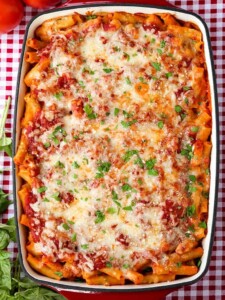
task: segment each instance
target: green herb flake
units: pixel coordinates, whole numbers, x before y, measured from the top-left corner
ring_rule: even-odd
[[[125,269],[129,269],[130,267],[130,265],[128,264],[123,264],[122,268],[123,267]]]
[[[62,185],[62,180],[56,180],[57,185]]]
[[[131,81],[129,77],[126,77],[125,79],[127,84],[130,85],[131,85]]]
[[[55,165],[55,167],[61,168],[61,169],[65,168],[65,166],[62,162],[58,161],[57,161]]]
[[[104,213],[99,210],[97,210],[95,214],[96,216],[95,223],[97,224],[103,222],[105,219],[105,215],[103,214]]]
[[[77,234],[75,233],[74,233],[71,238],[72,243],[73,242],[76,242],[77,238]]]
[[[133,155],[138,154],[138,150],[129,150],[127,151],[126,151],[122,158],[125,162],[128,162],[131,158]]]
[[[51,143],[50,142],[46,142],[45,144],[44,142],[44,146],[46,149],[50,147],[51,145]]]
[[[191,131],[195,133],[197,133],[199,131],[199,127],[197,126],[193,126],[192,128],[191,126]]]
[[[120,109],[118,108],[114,108],[114,116],[118,116]]]
[[[113,189],[112,191],[112,199],[114,200],[118,200],[118,195]]]
[[[152,38],[151,41],[151,43],[155,43],[156,39],[154,38]]]
[[[185,148],[182,149],[180,153],[183,157],[184,156],[189,160],[191,160],[194,155],[192,150],[192,146],[189,144],[188,143],[185,147]]]
[[[156,69],[154,70],[160,71],[161,69],[161,64],[156,62],[152,62],[151,65]]]
[[[189,175],[189,180],[192,182],[196,182],[196,176],[194,175]]]
[[[176,265],[179,269],[182,265],[182,263],[181,262],[177,262]]]
[[[139,178],[137,181],[139,185],[142,185],[143,184],[143,180]]]
[[[65,230],[70,230],[70,226],[66,223],[63,223],[62,226]]]
[[[96,19],[98,17],[95,15],[88,15],[85,17],[87,21],[88,20]]]
[[[83,244],[82,243],[81,248],[85,250],[88,249],[89,245],[88,247],[88,244]]]
[[[50,202],[50,200],[48,198],[44,197],[43,202]]]
[[[156,159],[150,159],[146,161],[146,167],[148,170],[153,169],[154,165],[155,167]]]
[[[133,209],[134,208],[130,205],[131,206],[127,206],[123,207],[123,210],[128,211],[132,211]]]
[[[131,126],[137,122],[137,121],[135,118],[134,120],[128,121],[121,121],[121,125],[125,128],[127,128]]]
[[[206,229],[207,227],[207,225],[205,221],[202,221],[197,225],[201,228]]]
[[[87,116],[90,120],[95,119],[96,119],[97,116],[96,115],[93,111],[92,107],[88,104],[87,103],[84,107],[84,110]]]
[[[174,108],[177,113],[180,113],[182,111],[182,107],[180,105],[176,105]]]
[[[63,277],[63,273],[61,272],[55,272],[55,276],[56,275],[59,277]]]
[[[77,169],[81,167],[80,166],[75,160],[72,164],[73,167]]]
[[[169,72],[165,74],[165,75],[167,79],[173,76],[173,73]]]
[[[157,170],[155,169],[150,169],[152,170],[148,170],[148,175],[155,176],[157,176],[159,174]]]
[[[186,215],[189,217],[193,217],[195,215],[196,211],[195,205],[190,205],[192,206],[188,206],[186,209]]]
[[[163,53],[162,49],[159,49],[158,47],[157,51],[159,54],[160,55],[164,54]]]
[[[112,267],[112,263],[110,262],[106,262],[106,267],[111,268]]]
[[[60,195],[58,191],[56,194],[55,192],[52,196],[52,198],[56,200],[57,201],[61,201]]]
[[[103,71],[108,74],[112,72],[114,70],[111,68],[103,68]]]
[[[59,93],[55,93],[54,96],[58,101],[60,101],[62,96],[63,96],[63,93],[61,92],[57,92]]]
[[[187,91],[191,89],[192,88],[188,86],[184,86],[183,89],[183,91]]]
[[[124,52],[124,57],[128,60],[126,61],[130,61],[130,55],[128,53]]]
[[[164,125],[164,123],[161,119],[157,124],[158,128],[162,129]]]
[[[166,43],[165,39],[164,41],[163,39],[160,43],[160,47],[163,48],[165,47]]]
[[[132,188],[129,184],[125,184],[122,186],[122,190],[123,192],[132,190]]]
[[[108,213],[111,214],[115,214],[116,213],[116,209],[113,207],[109,207],[107,210]]]
[[[38,193],[42,193],[46,191],[47,189],[47,187],[46,186],[42,186],[38,188],[37,191]]]

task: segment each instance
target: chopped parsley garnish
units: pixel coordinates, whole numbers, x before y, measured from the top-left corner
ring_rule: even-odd
[[[191,159],[193,156],[194,155],[192,150],[192,146],[189,144],[188,144],[185,146],[186,147],[182,149],[180,154],[183,156],[185,156],[188,160],[192,160]]]
[[[76,241],[77,237],[76,233],[74,233],[71,238],[71,241],[74,242]]]
[[[144,78],[143,77],[139,77],[140,82],[145,83],[146,83]]]
[[[207,227],[207,225],[205,221],[200,222],[198,225],[200,228],[206,229]]]
[[[183,89],[185,91],[187,91],[191,89],[192,88],[188,86],[184,86]]]
[[[190,205],[192,206],[188,206],[186,209],[186,215],[189,217],[191,217],[195,215],[196,211],[195,205]]]
[[[50,200],[49,199],[45,197],[43,200],[43,202],[50,202]]]
[[[192,182],[196,182],[196,176],[194,175],[189,175],[189,180]]]
[[[84,244],[80,246],[82,247],[81,248],[85,250],[86,249],[88,249],[88,244]]]
[[[148,170],[153,169],[154,165],[155,167],[156,159],[150,159],[146,161],[146,167]]]
[[[177,267],[181,267],[182,265],[182,263],[181,262],[177,262],[176,265]]]
[[[65,168],[65,166],[62,162],[58,161],[57,161],[55,165],[55,167],[62,168],[60,169]]]
[[[99,210],[97,210],[95,214],[96,216],[95,223],[97,224],[103,222],[105,219],[105,215],[103,214],[104,213]]]
[[[57,185],[62,185],[62,180],[56,180]]]
[[[188,189],[188,192],[191,193],[196,192],[197,188],[193,186],[190,185]]]
[[[127,60],[128,62],[130,59],[130,55],[128,53],[124,52],[124,56]]]
[[[130,265],[128,264],[123,264],[123,266],[122,267],[126,269],[129,269],[130,267]]]
[[[173,73],[169,72],[165,74],[165,75],[167,79],[173,76]]]
[[[160,47],[163,48],[164,48],[166,44],[165,40],[162,40],[160,43]]]
[[[189,225],[188,227],[188,231],[193,232],[195,231],[194,225]]]
[[[60,277],[63,277],[63,273],[61,272],[55,272],[54,274]]]
[[[162,49],[157,49],[157,51],[161,56],[163,53]]]
[[[162,70],[161,69],[161,64],[156,62],[153,62],[151,63],[154,68],[158,71]]]
[[[158,171],[155,169],[154,168],[156,161],[156,159],[150,159],[146,161],[146,168],[148,171],[148,175],[155,176],[159,175],[158,174]]]
[[[142,168],[144,167],[144,164],[142,160],[138,154],[137,157],[137,158],[134,163],[138,165]]]
[[[116,213],[116,209],[113,207],[109,207],[107,210],[108,213],[111,214],[115,214]]]
[[[199,127],[197,126],[193,126],[191,129],[192,132],[197,133],[199,131]]]
[[[55,93],[54,96],[56,99],[60,101],[62,96],[63,96],[63,93],[61,92],[57,92],[59,93]]]
[[[87,15],[86,18],[86,20],[96,19],[98,17],[95,15]]]
[[[121,121],[121,125],[125,128],[127,128],[136,123],[137,121],[135,118],[134,120],[128,121]]]
[[[75,160],[72,164],[73,167],[77,169],[81,167],[80,166]]]
[[[119,108],[115,108],[114,111],[114,116],[118,116],[120,109]]]
[[[117,52],[121,51],[121,50],[118,46],[114,46],[113,49],[113,50]]]
[[[154,38],[152,38],[151,41],[151,43],[155,43],[156,39]]]
[[[47,187],[45,186],[41,186],[43,187],[39,187],[37,190],[38,193],[42,193],[46,191],[47,189]]]
[[[122,191],[128,191],[132,190],[132,187],[128,184],[124,184],[122,187]]]
[[[125,79],[127,84],[130,85],[131,85],[131,81],[129,77],[126,77]]]
[[[106,267],[111,268],[112,267],[112,263],[110,262],[106,262]]]
[[[158,128],[162,129],[164,125],[164,122],[162,120],[157,123]]]
[[[128,211],[132,211],[133,210],[132,206],[125,206],[127,207],[123,207],[123,210]]]
[[[182,107],[180,105],[176,105],[174,108],[177,113],[180,113],[182,111]]]
[[[45,144],[44,142],[44,146],[46,149],[50,147],[51,145],[51,143],[50,142],[46,142]]]
[[[85,85],[83,81],[80,81],[78,82],[81,87],[84,88],[85,88]]]
[[[70,230],[70,226],[66,223],[63,223],[62,226],[65,230]]]
[[[139,178],[137,181],[139,185],[142,185],[143,183],[142,179]]]
[[[59,192],[55,193],[52,195],[53,196],[51,197],[57,201],[61,201],[61,199],[59,195]]]
[[[112,191],[112,199],[114,200],[118,200],[118,196],[116,192],[113,190]]]
[[[150,169],[152,170],[148,170],[148,175],[157,176],[158,175],[158,171],[155,169]]]
[[[128,150],[128,152],[127,150],[122,158],[125,162],[128,162],[133,155],[138,154],[138,150]]]
[[[86,114],[89,119],[96,119],[96,115],[93,111],[92,107],[88,104],[87,103],[84,107],[84,110]]]
[[[104,172],[108,172],[111,166],[111,163],[109,162],[100,162],[100,163],[97,169],[99,170],[97,171]]]
[[[108,74],[112,72],[114,70],[110,68],[103,68],[103,71]]]

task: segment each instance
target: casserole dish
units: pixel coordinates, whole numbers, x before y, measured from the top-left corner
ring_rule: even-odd
[[[176,287],[181,285],[190,284],[196,281],[203,276],[207,269],[212,243],[212,238],[215,219],[216,196],[217,188],[218,149],[217,130],[217,123],[218,125],[217,114],[216,91],[214,73],[213,69],[211,52],[209,47],[208,32],[204,23],[196,16],[192,14],[188,14],[175,9],[171,10],[167,8],[159,8],[147,6],[123,5],[118,7],[114,5],[100,5],[97,4],[85,6],[56,10],[42,14],[35,18],[28,27],[25,40],[33,35],[35,29],[44,21],[51,18],[66,15],[75,11],[79,13],[84,13],[91,10],[95,13],[99,10],[106,12],[123,11],[132,13],[136,12],[143,13],[165,13],[169,11],[173,13],[177,19],[194,23],[199,27],[202,33],[204,42],[204,47],[211,93],[212,107],[212,145],[211,164],[210,168],[211,174],[211,182],[209,199],[208,232],[203,242],[204,253],[202,257],[202,263],[198,273],[190,277],[181,278],[171,282],[167,282],[148,285],[124,285],[121,290],[121,286],[111,286],[109,287],[96,285],[92,286],[88,286],[84,283],[80,283],[72,281],[60,281],[48,278],[35,272],[30,267],[26,260],[26,256],[25,243],[26,245],[25,229],[18,223],[22,214],[22,207],[18,201],[16,207],[18,225],[19,239],[19,243],[21,251],[21,256],[23,265],[27,273],[33,278],[44,284],[54,285],[61,288],[85,291],[121,291],[141,291],[165,288]],[[15,139],[15,147],[16,149],[19,137],[19,124],[24,108],[23,99],[27,89],[23,83],[23,79],[28,70],[27,64],[22,60],[20,73],[18,80],[18,89],[17,94],[18,104],[16,113],[17,117],[15,123],[15,132],[17,132]],[[15,196],[21,185],[21,180],[15,175]],[[26,52],[24,47],[22,55]]]

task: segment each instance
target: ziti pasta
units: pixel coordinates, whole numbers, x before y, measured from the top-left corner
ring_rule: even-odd
[[[25,113],[21,123],[22,133],[14,161],[18,167],[18,174],[24,181],[19,193],[24,212],[20,222],[27,227],[29,232],[27,240],[28,262],[37,272],[58,280],[79,278],[91,285],[123,285],[130,282],[136,284],[155,283],[174,280],[179,276],[190,276],[198,273],[199,261],[203,253],[201,242],[207,231],[211,121],[210,94],[201,33],[193,23],[179,21],[170,14],[131,14],[122,12],[89,14],[74,14],[45,21],[35,32],[35,36],[27,41],[28,50],[25,56],[31,67],[24,80],[27,88]]]

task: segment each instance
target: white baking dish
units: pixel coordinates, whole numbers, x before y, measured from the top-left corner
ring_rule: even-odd
[[[211,93],[212,109],[212,145],[211,164],[210,168],[211,172],[211,182],[209,200],[208,233],[206,237],[203,241],[204,252],[200,269],[196,275],[175,280],[176,281],[147,285],[139,285],[109,286],[89,286],[84,283],[69,281],[59,281],[51,279],[39,274],[33,270],[27,262],[26,257],[26,229],[19,223],[20,217],[22,213],[22,209],[20,201],[15,201],[15,205],[18,231],[18,241],[20,252],[20,256],[22,264],[27,275],[36,280],[40,283],[57,287],[62,289],[87,292],[102,292],[117,291],[130,292],[152,290],[175,287],[194,283],[201,278],[207,271],[209,264],[213,241],[213,233],[215,225],[216,209],[218,186],[218,155],[219,151],[218,147],[219,143],[218,138],[218,109],[214,67],[213,64],[209,35],[207,27],[203,20],[195,14],[176,9],[164,8],[159,8],[151,6],[130,5],[90,4],[86,5],[59,9],[43,13],[34,18],[29,24],[24,39],[24,44],[21,58],[20,69],[18,79],[14,127],[14,153],[17,146],[20,135],[20,122],[24,109],[24,96],[26,92],[26,88],[23,79],[28,70],[29,66],[23,59],[26,51],[25,41],[29,38],[33,37],[35,29],[46,20],[52,18],[62,16],[76,12],[83,14],[91,10],[93,13],[101,11],[109,12],[116,11],[123,11],[133,13],[171,13],[177,18],[184,21],[189,21],[196,24],[200,29],[202,33],[204,42],[204,47]],[[22,181],[16,174],[16,170],[14,167],[14,196],[17,200],[17,193],[21,185]]]

